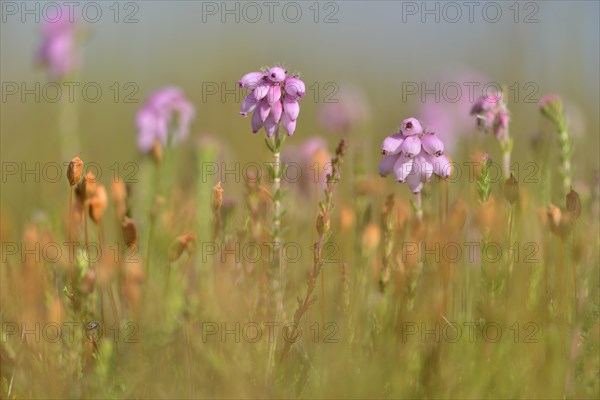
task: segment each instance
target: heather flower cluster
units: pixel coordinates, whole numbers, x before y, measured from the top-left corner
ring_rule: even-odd
[[[55,8],[55,14],[49,15],[42,25],[42,42],[36,54],[36,61],[43,65],[47,68],[49,75],[53,78],[60,79],[74,70],[80,63],[80,55],[77,49],[77,41],[78,25],[76,22],[69,19],[69,12],[61,8]]]
[[[417,118],[408,118],[403,121],[400,132],[385,138],[382,144],[382,152],[384,156],[379,167],[380,176],[386,176],[393,172],[398,182],[402,183],[407,182],[414,194],[420,193],[424,183],[428,181],[434,173],[443,178],[449,178],[451,171],[450,161],[444,154],[444,144],[435,134],[424,129]]]
[[[253,133],[257,133],[263,126],[268,138],[272,137],[278,130],[280,122],[289,136],[293,135],[296,128],[296,121],[300,111],[298,100],[303,98],[305,94],[305,83],[296,76],[287,76],[287,71],[279,66],[275,66],[263,72],[249,72],[238,81],[239,87],[252,90],[241,103],[240,114],[245,116],[252,111],[251,125]]]
[[[195,115],[195,109],[189,100],[185,97],[180,89],[175,87],[166,87],[155,91],[137,113],[136,124],[138,131],[138,147],[143,152],[149,152],[156,143],[164,147],[170,142],[176,143],[186,138],[189,134],[189,127]]]
[[[500,141],[506,141],[508,138],[509,113],[506,104],[501,98],[501,94],[494,96],[487,95],[480,98],[472,106],[470,114],[476,116],[477,122],[477,126],[485,132],[493,132],[496,138]]]

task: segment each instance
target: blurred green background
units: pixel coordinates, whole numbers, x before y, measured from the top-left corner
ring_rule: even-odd
[[[88,35],[84,48],[84,62],[79,76],[82,83],[97,82],[104,92],[97,103],[86,102],[76,89],[79,116],[80,154],[84,161],[96,161],[107,171],[111,165],[141,159],[136,146],[135,113],[152,91],[166,85],[179,85],[195,105],[198,114],[192,125],[192,136],[209,132],[222,139],[230,147],[229,161],[265,160],[268,156],[262,139],[251,136],[248,120],[237,116],[241,95],[206,92],[216,86],[234,90],[236,80],[244,73],[278,62],[299,73],[308,85],[297,130],[290,143],[298,144],[305,136],[324,135],[332,146],[337,141],[317,124],[317,113],[328,92],[326,84],[354,84],[364,91],[371,108],[371,121],[354,133],[372,147],[370,167],[375,173],[379,157],[379,141],[396,128],[402,119],[418,112],[421,100],[419,95],[403,97],[403,82],[444,83],[461,74],[475,72],[491,81],[519,87],[516,102],[508,99],[512,115],[511,132],[516,141],[514,161],[527,161],[529,142],[541,126],[537,103],[525,101],[525,96],[532,93],[530,99],[538,100],[546,93],[557,92],[578,115],[575,136],[575,175],[598,168],[599,128],[599,1],[496,2],[502,13],[497,22],[488,22],[496,13],[487,2],[476,2],[471,23],[468,9],[458,1],[462,15],[453,23],[456,13],[443,2],[357,1],[329,2],[274,2],[273,22],[269,22],[269,8],[259,0],[261,16],[255,23],[256,9],[241,2],[139,1],[135,2],[98,2],[102,13],[97,23],[83,23]],[[35,66],[34,54],[42,36],[34,15],[8,15],[3,1],[0,62],[3,91],[1,121],[1,162],[34,163],[65,162],[60,153],[58,123],[61,104],[17,95],[5,96],[5,82],[14,82],[32,87],[50,82],[43,69]],[[34,183],[33,177],[3,176],[1,202],[4,213],[10,215],[16,227],[36,209],[51,207],[67,198],[66,181]],[[124,102],[128,82],[135,83],[134,103]],[[79,17],[88,2],[76,2],[75,15]],[[116,82],[121,91],[116,102],[111,87]],[[223,15],[223,6],[238,13]],[[438,15],[425,13],[423,7],[438,11]],[[28,8],[37,3],[42,10],[45,2],[29,2]],[[524,85],[534,82],[535,94]],[[94,18],[94,10],[88,7],[88,17]],[[137,22],[125,23],[126,17]],[[554,134],[546,140],[557,140]]]

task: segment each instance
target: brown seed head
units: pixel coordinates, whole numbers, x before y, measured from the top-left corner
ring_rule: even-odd
[[[67,172],[67,176],[70,186],[74,186],[80,181],[83,171],[83,161],[77,156],[71,160],[68,167]]]
[[[330,220],[326,219],[322,212],[317,217],[316,224],[316,228],[319,235],[327,234],[329,232],[330,228]]]
[[[570,192],[566,196],[566,208],[570,213],[574,220],[575,220],[580,216],[582,207],[581,208],[581,203],[580,198],[578,193],[571,188]]]
[[[504,196],[511,205],[515,203],[519,196],[519,190],[518,183],[516,179],[512,173],[511,173],[510,177],[505,181],[504,188]]]
[[[105,187],[101,184],[97,184],[94,196],[90,200],[90,209],[89,207],[90,218],[97,224],[100,222],[106,210],[108,204],[107,195]]]
[[[84,177],[79,183],[76,187],[75,191],[77,196],[81,203],[84,203],[89,200],[94,196],[96,188],[96,178],[92,171],[88,171]]]
[[[196,239],[196,234],[192,232],[188,232],[175,238],[169,249],[169,259],[172,263],[180,258],[184,251],[191,255],[195,251]]]
[[[128,247],[132,247],[137,246],[138,239],[138,235],[137,228],[133,220],[125,216],[122,223],[122,229],[124,240]]]
[[[212,198],[211,205],[214,211],[218,210],[222,207],[223,203],[223,189],[221,186],[221,182],[219,181],[213,188]]]
[[[122,180],[118,179],[112,181],[111,186],[111,198],[115,208],[115,211],[118,221],[121,221],[127,212],[127,190],[126,186]]]

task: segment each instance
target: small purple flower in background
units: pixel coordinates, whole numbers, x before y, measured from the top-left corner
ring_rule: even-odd
[[[44,21],[42,27],[42,42],[36,54],[36,61],[45,66],[48,70],[49,75],[53,78],[60,79],[71,72],[81,64],[81,55],[78,49],[78,37],[79,25],[77,21],[71,20],[69,11],[59,7],[51,7],[50,10],[52,10]]]
[[[155,91],[137,113],[136,124],[138,131],[138,146],[142,152],[146,152],[150,151],[155,143],[160,143],[164,148],[170,141],[176,143],[186,138],[189,133],[189,126],[195,115],[195,110],[192,104],[184,96],[181,90],[175,87],[166,87]]]
[[[302,142],[299,146],[286,148],[282,153],[281,157],[283,165],[288,165],[288,169],[289,179],[295,181],[295,177],[298,177],[298,184],[292,186],[298,189],[301,194],[308,196],[317,192],[317,188],[323,190],[326,186],[326,176],[331,173],[331,155],[327,149],[326,141],[320,137],[311,137]]]
[[[513,141],[509,133],[509,124],[510,118],[508,109],[503,99],[503,92],[499,92],[494,95],[486,95],[479,98],[472,107],[470,114],[475,116],[478,128],[486,132],[493,132],[499,144],[502,155],[503,163],[502,165],[504,177],[508,179],[510,175],[511,156]]]
[[[380,176],[386,176],[390,173],[394,173],[397,181],[401,183],[407,182],[414,194],[420,193],[424,183],[428,181],[434,173],[443,178],[449,178],[451,171],[451,163],[444,154],[444,144],[434,133],[424,130],[420,122],[415,118],[408,118],[403,121],[400,132],[385,138],[382,144],[382,152],[384,156],[379,167]]]
[[[488,95],[480,97],[472,106],[470,114],[476,116],[477,126],[485,132],[493,132],[497,140],[506,140],[508,133],[509,113],[505,103],[502,99],[502,93],[498,93],[497,95]]]
[[[298,100],[303,98],[305,94],[305,83],[296,76],[287,76],[287,71],[278,65],[261,72],[250,72],[237,81],[240,87],[251,90],[242,102],[240,109],[240,113],[243,117],[252,112],[251,123],[253,133],[257,133],[263,127],[268,137],[273,137],[281,124],[289,136],[293,135],[296,128],[296,123],[300,110]]]
[[[318,122],[327,131],[344,134],[350,131],[360,123],[369,119],[370,114],[370,110],[364,96],[361,91],[353,86],[342,86],[330,101],[325,102],[319,111]]]

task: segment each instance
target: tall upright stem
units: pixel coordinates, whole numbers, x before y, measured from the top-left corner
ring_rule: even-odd
[[[414,203],[416,216],[419,221],[422,221],[423,216],[422,197],[421,192],[417,192],[415,196],[415,201]]]
[[[281,245],[281,200],[281,166],[280,153],[284,138],[279,139],[279,132],[277,132],[274,139],[266,142],[273,154],[272,174],[273,182],[272,194],[273,198],[273,210],[271,231],[273,244],[272,251],[272,256],[273,264],[270,273],[270,279],[271,291],[275,298],[275,321],[279,322],[283,312],[283,264],[280,257]],[[277,340],[276,338],[269,343],[266,377],[266,382],[269,382],[274,364],[275,358]]]
[[[569,135],[566,126],[561,126],[559,130],[559,142],[561,150],[561,173],[563,180],[563,186],[565,193],[568,193],[571,187],[572,183],[571,160],[571,144]]]
[[[70,243],[72,240],[72,204],[73,190],[73,186],[70,186],[69,191],[69,203],[68,226],[68,239]],[[75,291],[75,283],[74,260],[74,254],[69,250],[70,254],[69,253],[70,274],[72,295]],[[71,246],[71,244],[68,245]],[[68,248],[71,249],[71,247]]]

